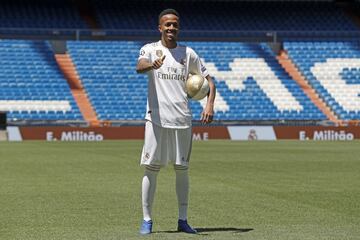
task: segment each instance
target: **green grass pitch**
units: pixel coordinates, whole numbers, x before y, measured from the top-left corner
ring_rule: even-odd
[[[0,239],[37,239],[102,239],[226,239],[283,240],[300,239],[327,240],[360,239],[360,142],[306,142],[292,141],[258,142],[216,141],[194,142],[190,171],[191,185],[189,215],[189,222],[201,233],[197,235],[188,235],[176,232],[177,208],[173,167],[169,166],[161,170],[158,179],[158,185],[154,208],[154,234],[146,237],[139,236],[138,232],[141,219],[140,186],[143,170],[139,166],[139,158],[143,141],[106,141],[97,143],[81,142],[42,142],[0,143]]]

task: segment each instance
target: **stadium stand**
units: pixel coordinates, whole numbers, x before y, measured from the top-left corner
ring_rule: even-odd
[[[147,84],[146,76],[136,74],[135,69],[136,59],[140,45],[136,42],[123,42],[119,41],[115,42],[87,41],[68,41],[68,49],[84,86],[86,89],[91,102],[97,113],[99,119],[104,120],[136,120],[143,119],[146,108]]]
[[[225,1],[196,1],[192,0],[174,1],[168,1],[156,0],[152,1],[138,0],[129,1],[99,0],[64,0],[60,1],[44,0],[31,1],[19,0],[4,0],[0,6],[0,33],[7,36],[27,39],[28,36],[39,39],[41,35],[46,39],[60,37],[66,37],[70,39],[95,39],[100,40],[104,37],[120,40],[137,40],[152,39],[158,36],[156,15],[166,7],[177,8],[181,14],[182,39],[190,40],[199,39],[205,40],[214,39],[222,40],[231,39],[261,39],[257,41],[267,41],[273,34],[278,38],[293,39],[305,38],[316,35],[320,38],[331,37],[354,36],[358,27],[348,14],[341,5],[334,1]]]
[[[7,111],[9,120],[13,121],[20,120],[82,120],[82,117],[77,107],[71,94],[70,89],[64,77],[58,68],[54,58],[53,53],[47,42],[43,41],[7,40],[0,40],[0,50],[2,53],[0,57],[0,111]]]
[[[359,72],[360,66],[360,46],[359,42],[285,42],[284,47],[293,61],[304,75],[311,85],[319,95],[336,114],[343,120],[355,120],[360,118],[360,107],[359,92],[360,76]]]
[[[24,30],[29,29],[79,29],[88,28],[84,21],[80,16],[72,2],[68,0],[57,1],[43,0],[30,1],[24,0],[2,0],[0,7],[0,28],[20,28]]]
[[[325,119],[324,115],[311,103],[300,88],[281,67],[267,44],[246,44],[242,43],[214,42],[205,43],[201,42],[189,43],[204,59],[205,64],[216,79],[219,92],[230,106],[230,111],[227,113],[216,113],[220,119],[232,120],[236,119],[245,120],[292,120]],[[215,63],[215,68],[210,65],[209,63]]]
[[[172,7],[178,10],[181,14],[181,21],[182,29],[190,32],[189,35],[206,35],[211,38],[219,34],[224,34],[229,37],[234,34],[234,31],[248,31],[252,32],[261,31],[282,31],[348,31],[358,30],[357,26],[344,13],[334,2],[301,2],[293,1],[277,2],[271,1],[265,2],[249,1],[245,2],[241,1],[230,1],[226,2],[216,1],[209,1],[205,3],[202,1],[172,1],[171,3],[163,1],[126,1],[116,4],[110,0],[92,0],[95,7],[100,24],[104,29],[131,30],[135,30],[152,31],[156,33],[158,22],[155,16],[162,10],[167,7]],[[182,36],[189,36],[184,31]],[[191,3],[191,7],[187,6]]]
[[[104,121],[142,120],[145,112],[147,89],[147,77],[135,73],[136,57],[145,40],[158,39],[157,14],[166,7],[176,8],[181,14],[181,39],[196,50],[215,79],[218,89],[216,108],[216,120],[233,121],[320,121],[329,119],[310,99],[280,64],[273,50],[265,43],[243,43],[240,37],[269,36],[275,44],[285,40],[284,47],[292,60],[319,96],[340,120],[352,120],[360,118],[357,87],[359,83],[358,76],[359,43],[339,41],[348,33],[359,33],[357,25],[335,1],[264,1],[260,3],[251,1],[197,1],[161,1],[67,0],[61,1],[41,0],[37,1],[5,0],[0,6],[0,33],[8,32],[7,38],[16,38],[12,31],[37,33],[37,29],[80,29],[76,34],[83,34],[93,40],[112,39],[112,33],[118,34],[115,41],[70,41],[69,35],[65,34],[63,40],[73,62],[85,91],[96,113],[95,118]],[[55,62],[54,55],[47,41],[0,40],[0,48],[5,53],[1,56],[0,77],[0,111],[8,111],[8,119],[41,120],[84,120],[71,92],[62,68]],[[199,119],[204,102],[190,101],[195,119]],[[97,36],[91,34],[90,28],[99,31]],[[319,37],[326,39],[333,42],[319,42]]]
[[[275,120],[326,119],[324,115],[313,105],[301,90],[280,66],[269,48],[266,44],[253,44],[218,42],[186,42],[186,44],[194,48],[204,59],[205,64],[216,80],[218,88],[216,115],[218,120]],[[146,101],[147,81],[145,76],[136,74],[135,67],[137,53],[143,43],[131,41],[105,42],[73,42],[68,42],[68,48],[80,76],[100,119],[105,120],[141,120],[144,116]],[[191,101],[194,116],[195,120],[200,118],[202,107],[200,102]]]

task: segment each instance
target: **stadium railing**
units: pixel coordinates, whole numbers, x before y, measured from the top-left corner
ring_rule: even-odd
[[[196,31],[182,30],[180,34],[181,40],[194,41],[192,40],[231,41],[256,42],[276,42],[296,40],[325,40],[358,41],[360,35],[360,31],[292,31],[221,31]],[[106,29],[91,30],[81,29],[61,29],[29,28],[0,28],[0,38],[5,39],[23,39],[54,40],[151,40],[158,39],[159,35],[158,30],[135,29],[124,29],[120,30]]]
[[[329,120],[285,120],[280,119],[276,120],[241,120],[243,121],[235,120],[215,120],[212,122],[212,126],[247,126],[251,125],[255,126],[336,126],[338,125]],[[80,127],[88,127],[90,126],[88,122],[79,120],[21,120],[11,119],[7,121],[9,126],[57,126]],[[114,120],[110,121],[103,121],[99,126],[111,126],[115,127],[126,126],[143,126],[146,120]],[[353,120],[351,121],[342,121],[340,125],[343,126],[360,126],[360,121]],[[193,126],[204,126],[199,120],[194,119],[192,123]]]

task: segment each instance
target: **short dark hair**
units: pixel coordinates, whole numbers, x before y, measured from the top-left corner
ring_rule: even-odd
[[[180,17],[178,12],[174,9],[169,9],[171,8],[167,9],[166,9],[162,11],[159,15],[158,21],[160,22],[160,20],[164,15],[171,14],[175,15],[179,18]]]

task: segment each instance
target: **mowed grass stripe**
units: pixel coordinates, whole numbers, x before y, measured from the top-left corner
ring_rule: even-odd
[[[154,206],[154,233],[149,239],[246,239],[359,239],[360,205],[360,142],[307,142],[291,141],[261,142],[210,141],[206,142],[194,142],[190,173],[191,183],[189,221],[201,231],[199,236],[189,236],[182,233],[176,233],[177,209],[174,172],[170,165],[159,173],[157,193]],[[0,239],[143,239],[137,234],[141,218],[140,185],[143,171],[139,166],[139,158],[143,141],[106,141],[97,143],[75,142],[44,142],[0,143],[0,204],[2,209],[0,216]]]

